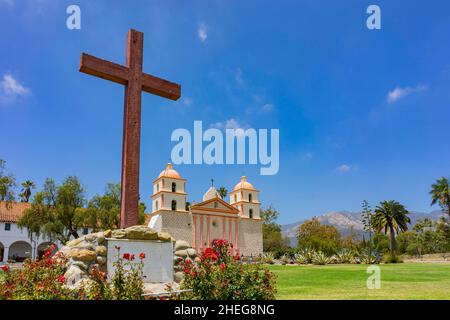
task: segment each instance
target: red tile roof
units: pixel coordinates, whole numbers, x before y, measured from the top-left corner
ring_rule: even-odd
[[[18,222],[25,210],[31,207],[31,204],[29,203],[13,202],[8,204],[8,207],[5,202],[0,201],[0,222]]]

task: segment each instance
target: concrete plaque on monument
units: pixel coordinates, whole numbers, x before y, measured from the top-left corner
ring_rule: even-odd
[[[124,253],[134,254],[136,259],[132,262],[139,263],[139,254],[144,252],[145,256],[143,269],[144,279],[144,283],[164,283],[173,281],[173,246],[171,242],[163,242],[155,240],[114,239],[107,239],[108,245],[107,270],[109,280],[113,277],[115,271],[114,264],[118,258],[118,252],[115,246],[120,247],[120,254],[122,258]]]

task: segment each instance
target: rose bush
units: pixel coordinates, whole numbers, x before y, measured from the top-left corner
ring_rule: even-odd
[[[23,268],[15,270],[10,270],[8,266],[2,267],[3,274],[3,279],[0,285],[0,299],[29,300],[66,300],[75,298],[75,293],[64,286],[65,280],[64,276],[67,259],[63,256],[59,255],[53,258],[50,257],[55,248],[52,246],[46,251],[41,259],[37,261],[27,260],[24,263]]]
[[[116,271],[110,283],[108,282],[106,273],[95,267],[90,270],[90,281],[86,281],[84,285],[77,289],[71,289],[64,284],[66,280],[64,276],[67,264],[67,258],[60,254],[50,257],[55,247],[50,247],[39,261],[26,260],[22,269],[11,270],[8,265],[0,267],[0,300],[10,299],[13,300],[69,300],[73,299],[82,300],[141,300],[144,288],[143,283],[143,260],[146,258],[144,253],[139,254],[139,261],[134,261],[136,256],[126,253],[120,256],[120,248],[117,248],[119,254],[119,258],[114,264]]]
[[[80,297],[87,300],[140,300],[144,299],[142,295],[144,292],[144,285],[143,280],[145,276],[143,274],[143,260],[146,258],[144,253],[139,253],[139,261],[135,262],[135,254],[125,253],[121,256],[120,253],[120,247],[116,247],[118,254],[118,260],[113,264],[115,268],[115,273],[110,283],[107,280],[107,276],[105,272],[101,272],[98,268],[92,268],[89,279],[94,280],[80,289]]]
[[[184,280],[182,284],[182,289],[192,289],[192,292],[184,293],[182,298],[189,299],[214,300],[266,300],[275,299],[276,288],[275,287],[275,275],[268,270],[262,268],[258,265],[247,265],[239,262],[239,255],[231,256],[231,245],[225,240],[217,239],[212,242],[211,248],[204,249],[197,262],[192,262],[189,258],[182,263],[184,274]]]

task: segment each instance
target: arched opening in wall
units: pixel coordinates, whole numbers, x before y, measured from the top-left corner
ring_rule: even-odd
[[[3,262],[4,258],[3,259],[4,255],[4,250],[5,252],[4,247],[4,246],[0,241],[0,262]]]
[[[176,184],[174,181],[172,184],[172,192],[176,192]]]
[[[249,211],[249,218],[253,218],[253,211],[251,208]]]
[[[32,257],[32,245],[24,241],[17,241],[10,245],[9,250],[8,260],[11,260],[17,262],[22,262],[27,259]]]
[[[171,204],[171,208],[174,212],[175,211],[177,206],[177,202],[174,200],[172,200]]]
[[[249,202],[252,202],[252,195],[253,194],[249,193]]]
[[[155,202],[155,210],[159,210],[159,204],[157,200]]]
[[[50,249],[51,245],[53,245],[55,246],[54,250],[52,250],[51,256],[52,256],[58,251],[58,247],[54,243],[50,242],[44,242],[40,244],[39,245],[37,248],[37,255],[36,257],[37,259],[41,259],[44,255],[45,252]]]
[[[235,193],[234,198],[234,202],[237,202],[237,195]]]

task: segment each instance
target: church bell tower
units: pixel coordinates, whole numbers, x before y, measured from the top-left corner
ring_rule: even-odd
[[[186,212],[186,199],[187,195],[186,190],[186,179],[181,178],[180,174],[174,169],[172,164],[168,163],[165,169],[160,173],[158,177],[153,183],[152,208],[152,213],[163,211],[181,211]]]

